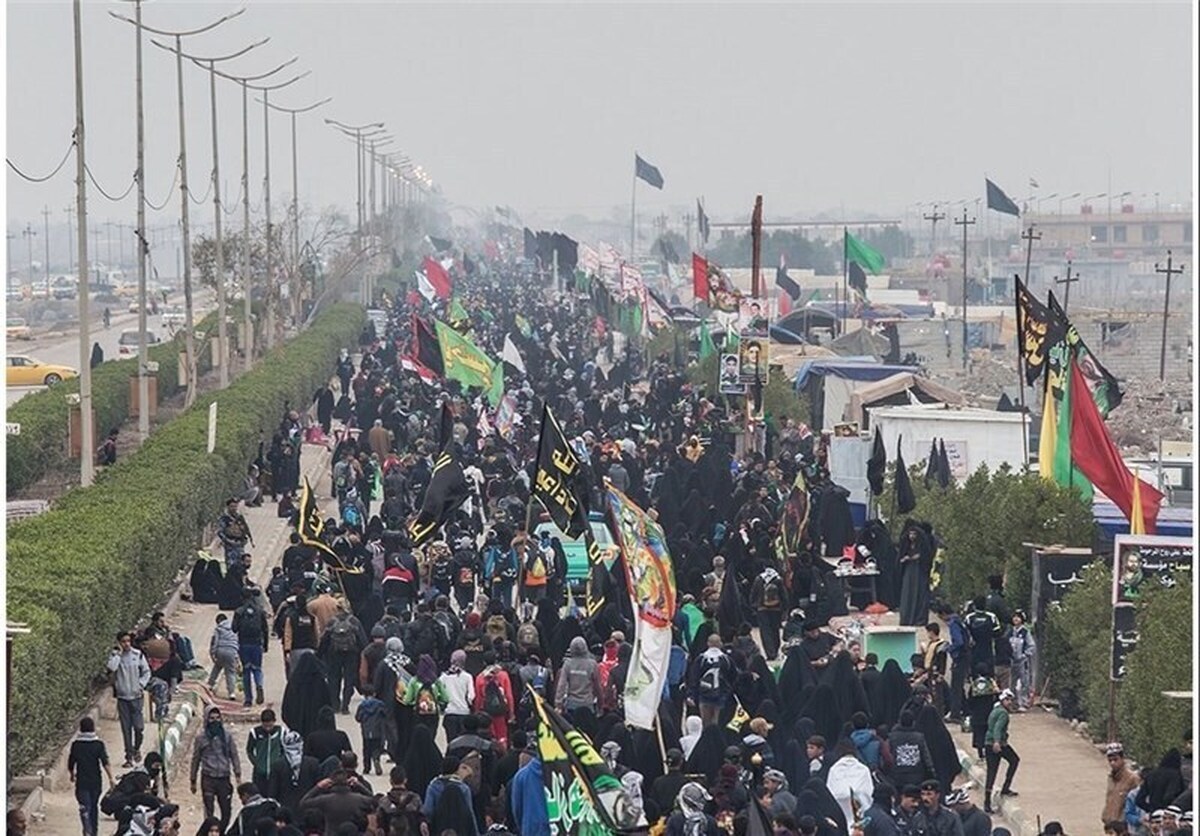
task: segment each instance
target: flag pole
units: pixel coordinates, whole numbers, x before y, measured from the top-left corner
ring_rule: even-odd
[[[636,238],[636,208],[637,158],[637,154],[635,150],[635,168],[632,186],[631,209],[631,236],[630,257],[631,261],[635,258]]]
[[[849,308],[848,302],[849,300],[848,293],[848,229],[845,225],[843,231],[843,280],[842,293],[843,299],[842,334],[846,334],[847,326],[846,322]]]
[[[1020,303],[1017,293],[1016,284],[1014,281],[1014,301],[1016,332],[1018,385],[1019,389],[1019,406],[1021,411],[1023,464],[1027,471],[1029,463],[1029,446],[1025,386],[1024,358],[1022,344],[1022,322],[1020,310]],[[1049,378],[1048,364],[1043,373]]]

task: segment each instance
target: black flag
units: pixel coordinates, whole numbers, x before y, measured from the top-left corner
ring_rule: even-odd
[[[798,300],[801,293],[801,289],[797,282],[788,275],[786,265],[782,264],[777,268],[775,278],[775,284],[787,293],[793,302]]]
[[[452,453],[443,451],[437,458],[419,515],[407,527],[414,547],[419,547],[431,538],[457,508],[461,506],[469,496],[470,489],[461,465]]]
[[[464,273],[469,276],[476,274],[476,265],[474,261],[470,259],[468,255],[464,253],[462,261]]]
[[[551,253],[557,253],[558,270],[560,275],[569,275],[575,272],[578,261],[578,244],[575,240],[564,234],[555,232],[552,236],[553,247]],[[550,266],[548,261],[545,266]]]
[[[436,336],[421,318],[414,316],[413,321],[414,342],[413,349],[413,359],[438,376],[444,376],[444,367],[440,344]]]
[[[657,189],[662,190],[664,183],[663,178],[658,168],[642,159],[640,156],[635,153],[635,174],[637,178],[642,180]]]
[[[658,239],[658,247],[665,261],[672,264],[679,264],[680,260],[678,254],[671,243],[665,237]]]
[[[697,213],[698,231],[701,239],[705,244],[708,242],[710,234],[710,225],[709,220],[699,199],[697,199]]]
[[[451,444],[453,440],[454,414],[450,407],[449,399],[443,401],[442,406],[440,424],[439,439],[440,450],[445,451]]]
[[[523,257],[528,260],[533,260],[537,258],[537,240],[535,234],[527,227],[523,229]]]
[[[1057,315],[1057,311],[1034,297],[1018,276],[1014,276],[1016,316],[1020,354],[1024,363],[1025,381],[1031,387],[1046,369],[1049,351],[1066,338],[1067,324],[1065,317]]]
[[[542,422],[533,490],[533,494],[547,510],[555,524],[571,538],[577,538],[588,530],[587,513],[583,500],[587,495],[587,486],[582,481],[583,469],[579,458],[569,445],[547,404],[543,409]]]
[[[989,179],[985,178],[986,188],[986,200],[988,209],[1015,216],[1019,216],[1020,212],[1017,206],[1002,189]]]
[[[931,440],[931,447],[927,462],[927,466],[923,478],[923,483],[927,489],[931,489],[933,482],[939,477],[940,459],[938,448],[937,439]]]
[[[945,444],[944,439],[940,439],[939,444],[937,480],[940,487],[945,488],[949,486],[952,477]]]
[[[430,235],[427,236],[430,243],[438,253],[449,250],[453,243],[449,240],[436,237]]]
[[[878,496],[883,492],[887,461],[884,443],[879,428],[875,427],[872,453],[867,462],[867,478],[873,495]]]
[[[867,292],[867,281],[865,273],[860,265],[856,261],[850,260],[848,266],[848,282],[849,286],[865,296]]]
[[[916,501],[910,477],[904,461],[901,448],[902,436],[897,440],[897,451],[895,481],[896,500],[898,513],[903,514],[909,513],[916,507]]]

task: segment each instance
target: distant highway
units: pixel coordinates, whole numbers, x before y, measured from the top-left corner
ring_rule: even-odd
[[[28,355],[43,362],[61,364],[78,369],[79,361],[78,328],[67,331],[55,331],[50,335],[29,341],[7,340],[6,349],[8,354]],[[90,336],[89,353],[90,360],[90,343],[99,343],[104,353],[105,362],[118,360],[118,341],[123,330],[137,331],[138,314],[125,313],[112,315],[110,328],[105,329],[101,323],[93,323]],[[6,406],[10,406],[31,392],[41,391],[45,386],[6,386]],[[161,328],[161,315],[147,314],[147,332],[155,334],[162,340],[170,339],[171,334]],[[198,322],[216,307],[208,298],[211,294],[205,293],[196,300],[194,318]],[[182,304],[181,293],[180,298],[170,297],[169,304]]]

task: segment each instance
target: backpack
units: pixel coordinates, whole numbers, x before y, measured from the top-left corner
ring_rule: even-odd
[[[508,632],[507,622],[501,614],[496,614],[489,617],[486,624],[486,633],[489,638],[494,639],[506,639]]]
[[[703,671],[699,679],[699,688],[700,692],[705,694],[714,695],[720,691],[721,684],[720,675],[720,668],[719,664],[713,664]]]
[[[781,602],[781,598],[778,581],[772,580],[764,583],[763,594],[763,607],[774,608],[780,606]]]
[[[518,645],[525,649],[536,648],[539,644],[539,637],[537,628],[532,622],[525,622],[518,627],[516,635]]]
[[[541,579],[545,578],[547,574],[545,561],[540,550],[536,550],[532,559],[528,565],[528,576],[535,579]]]
[[[488,676],[485,683],[483,706],[485,713],[493,717],[500,717],[508,715],[508,705],[507,700],[501,687],[493,674]]]
[[[445,645],[449,646],[452,642],[454,632],[450,614],[444,611],[438,611],[433,614],[434,621],[442,628],[445,641]]]
[[[419,689],[414,702],[414,706],[417,714],[427,716],[436,716],[439,712],[437,700],[431,686],[422,684]]]
[[[358,652],[356,632],[348,617],[335,618],[330,628],[330,647],[336,652],[341,653]]]
[[[535,672],[526,684],[530,687],[523,690],[521,701],[523,707],[527,709],[532,706],[533,701],[533,697],[529,689],[531,688],[539,697],[546,698],[546,687],[549,677],[548,671],[546,667],[539,665],[535,668]]]

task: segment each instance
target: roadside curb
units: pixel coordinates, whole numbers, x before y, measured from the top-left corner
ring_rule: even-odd
[[[1010,796],[1001,796],[997,794],[992,806],[996,813],[1003,816],[1012,826],[1013,836],[1038,836],[1039,832],[1035,822],[1031,821],[1019,804]],[[986,769],[982,763],[960,748],[957,751],[962,768],[970,778],[973,785],[978,788],[981,801],[986,801],[983,796],[983,790],[986,784]]]
[[[181,747],[187,727],[197,712],[197,705],[200,701],[198,695],[190,691],[182,691],[179,696],[181,703],[170,723],[165,730],[160,732],[161,736],[159,749],[164,761],[164,770],[170,770],[175,755]]]

